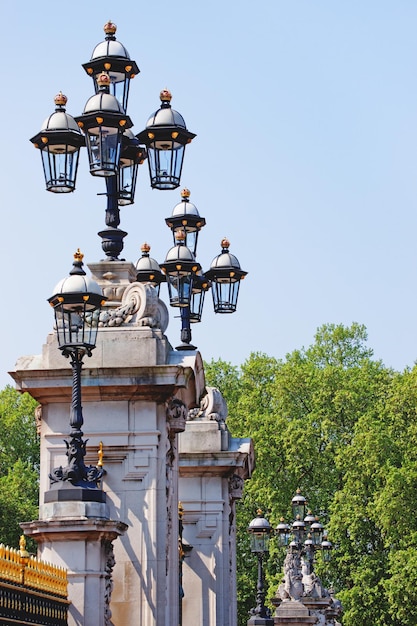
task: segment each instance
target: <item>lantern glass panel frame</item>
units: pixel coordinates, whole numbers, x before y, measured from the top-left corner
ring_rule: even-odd
[[[69,144],[65,144],[65,148],[57,150],[56,146],[48,145],[41,151],[42,162],[47,192],[48,191],[55,193],[67,193],[75,191],[79,159],[79,149]]]
[[[171,140],[172,141],[153,141],[148,144],[148,164],[151,183],[151,187],[161,190],[172,190],[179,187],[185,150],[185,146]]]
[[[86,144],[88,152],[90,169],[90,174],[94,176],[103,177],[111,176],[118,173],[121,149],[121,142],[122,130],[118,128],[106,126],[100,126],[86,129]]]

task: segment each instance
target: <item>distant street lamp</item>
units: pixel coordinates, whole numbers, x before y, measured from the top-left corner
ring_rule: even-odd
[[[267,519],[262,515],[262,511],[258,509],[258,515],[250,523],[247,530],[250,535],[251,543],[251,551],[257,555],[258,563],[257,595],[256,597],[257,603],[255,608],[251,610],[251,616],[248,621],[248,625],[256,625],[273,626],[273,620],[270,616],[270,611],[265,605],[265,589],[264,582],[263,561],[269,550],[269,541],[272,529]]]
[[[294,519],[291,525],[287,524],[282,518],[276,529],[276,533],[278,536],[278,542],[281,547],[287,547],[289,551],[295,554],[299,554],[303,558],[306,565],[306,573],[311,574],[314,570],[315,551],[320,550],[324,561],[329,561],[331,553],[332,545],[328,539],[322,525],[307,507],[307,501],[299,489],[292,500],[292,508]]]

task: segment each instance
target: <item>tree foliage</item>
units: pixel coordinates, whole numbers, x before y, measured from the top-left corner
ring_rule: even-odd
[[[317,330],[314,343],[309,347],[294,351],[281,361],[257,352],[253,354],[238,368],[222,361],[214,361],[206,367],[207,383],[219,387],[228,403],[229,412],[228,425],[233,436],[253,438],[256,454],[256,469],[251,480],[246,483],[244,497],[238,510],[238,529],[239,625],[246,624],[249,609],[255,605],[256,572],[247,565],[254,562],[248,546],[246,528],[259,507],[275,526],[282,516],[290,518],[290,501],[298,486],[307,497],[311,509],[320,515],[336,548],[330,566],[318,563],[317,568],[326,586],[333,586],[344,607],[344,626],[395,626],[415,624],[415,605],[417,601],[417,555],[414,548],[417,535],[417,368],[396,373],[374,358],[368,345],[365,326],[354,324],[347,328],[341,325],[326,325]],[[267,568],[268,595],[274,595],[279,580],[283,556],[273,544]]]
[[[37,434],[34,414],[36,403],[28,394],[20,394],[9,385],[0,392],[0,542],[14,547],[18,547],[19,537],[22,533],[18,522],[37,519],[39,466],[39,440]]]

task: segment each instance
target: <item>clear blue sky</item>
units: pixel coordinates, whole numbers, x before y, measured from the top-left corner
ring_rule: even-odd
[[[20,355],[39,353],[54,320],[47,300],[58,280],[68,273],[76,247],[81,247],[87,263],[103,258],[98,231],[104,227],[104,183],[87,174],[87,155],[82,152],[77,192],[61,196],[45,192],[40,156],[29,141],[54,108],[53,98],[60,89],[68,96],[67,111],[78,116],[92,93],[92,83],[81,67],[104,36],[102,27],[109,18],[118,25],[117,36],[142,71],[132,83],[128,112],[138,133],[150,114],[159,107],[159,91],[166,86],[173,92],[172,106],[183,114],[189,129],[198,136],[187,149],[182,181],[207,223],[200,236],[198,261],[207,269],[225,234],[231,239],[231,248],[249,274],[242,284],[238,312],[231,316],[213,315],[210,293],[202,323],[193,327],[193,338],[206,360],[219,357],[238,365],[255,350],[280,358],[295,348],[311,344],[316,328],[324,323],[365,323],[375,355],[397,370],[412,365],[417,357],[417,206],[417,2],[413,0],[269,0],[202,3],[188,0],[150,2],[74,2],[65,4],[44,0],[4,4],[2,12],[3,92],[1,100],[2,138],[2,232],[3,300],[0,317],[0,387],[11,381],[7,374]],[[140,173],[135,205],[122,209],[121,227],[128,231],[123,256],[136,263],[143,241],[151,243],[151,255],[162,262],[172,239],[164,220],[179,200],[179,190],[168,192],[151,191],[145,167]],[[179,343],[179,320],[172,316],[167,334],[174,346]]]

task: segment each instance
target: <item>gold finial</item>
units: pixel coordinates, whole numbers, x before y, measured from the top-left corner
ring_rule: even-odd
[[[78,248],[76,252],[74,254],[74,260],[82,262],[83,258],[84,258],[84,254],[82,253],[81,252],[79,248]]]
[[[98,456],[98,460],[97,467],[102,468],[103,466],[103,443],[101,440],[99,443]]]
[[[186,188],[184,188],[181,192],[181,197],[184,199],[188,199],[190,196],[190,190]]]
[[[226,236],[224,237],[221,242],[221,247],[224,249],[228,249],[230,247],[230,243]]]
[[[172,96],[171,92],[167,89],[165,87],[160,93],[160,98],[161,102],[170,102],[172,98]]]
[[[184,511],[182,503],[179,500],[178,505],[178,514],[180,519],[182,519],[183,515],[183,511]]]
[[[19,545],[19,553],[21,557],[29,557],[29,554],[26,549],[26,545],[27,545],[25,536],[23,535],[20,536]]]
[[[149,244],[146,242],[142,244],[141,249],[141,250],[143,254],[147,254],[149,253],[151,248]]]
[[[100,87],[105,86],[109,86],[111,82],[108,74],[104,72],[102,72],[99,76],[97,80],[97,85]]]
[[[54,101],[57,106],[65,106],[67,102],[67,98],[61,91],[55,96]]]
[[[262,516],[263,512],[262,509],[258,508],[257,510],[257,514],[258,516]]]
[[[115,34],[117,30],[117,27],[110,19],[104,26],[103,28],[106,35],[111,34],[109,35],[113,35]]]
[[[182,230],[177,230],[175,233],[175,237],[178,243],[184,242],[186,238],[186,233]]]

